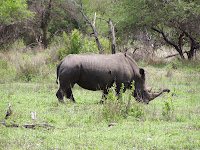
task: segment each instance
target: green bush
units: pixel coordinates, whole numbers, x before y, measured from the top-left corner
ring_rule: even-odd
[[[172,97],[169,93],[168,96],[167,100],[164,101],[164,105],[162,109],[162,113],[163,119],[164,120],[168,121],[173,119],[174,105],[173,107]]]
[[[64,31],[63,34],[63,46],[59,49],[57,54],[59,59],[61,60],[66,56],[70,54],[77,54],[90,52],[93,53],[97,53],[99,52],[95,41],[93,40],[89,41],[86,36],[85,38],[82,33],[81,35],[77,29],[74,29],[70,35],[68,37],[67,35]]]
[[[102,114],[105,119],[109,122],[111,122],[119,120],[121,118],[120,115],[120,107],[118,101],[118,99],[115,94],[116,94],[115,91],[115,87],[117,86],[112,86],[114,87],[110,88],[109,94],[107,95],[107,99],[104,101],[106,101],[104,105]]]
[[[51,73],[54,71],[55,71],[55,64],[48,64],[49,60],[48,61],[48,56],[47,56],[43,54],[40,56],[32,56],[24,55],[22,59],[18,60],[19,63],[15,66],[16,68],[16,75],[15,80],[17,81],[19,80],[27,82],[32,81],[47,81],[52,77],[50,76],[55,77],[55,72],[54,72],[53,76]]]
[[[83,37],[83,44],[81,50],[80,48],[80,53],[89,53],[87,52],[94,53],[99,53],[96,43],[94,40],[90,40],[90,42],[87,37],[87,35],[84,39]]]
[[[38,64],[31,63],[31,61],[27,59],[19,63],[19,67],[17,71],[16,81],[17,80],[19,79],[27,82],[32,80],[34,77],[38,76],[40,69],[39,71],[40,65]]]
[[[143,105],[142,103],[134,103],[134,105],[130,108],[129,115],[134,117],[137,118],[142,118],[144,116]]]
[[[114,84],[110,89],[109,93],[107,96],[107,98],[102,110],[103,110],[102,113],[103,117],[109,122],[117,121],[128,117],[128,116],[132,116],[136,118],[140,118],[144,114],[141,106],[143,104],[137,104],[132,102],[135,101],[132,96],[132,91],[133,93],[134,87],[132,83],[132,89],[127,91],[127,94],[123,94],[124,86],[123,84],[120,90],[120,94],[117,96],[116,97],[115,87],[116,89],[116,84]]]
[[[70,41],[69,49],[71,54],[78,54],[81,48],[83,43],[82,44],[81,38],[82,40],[82,34],[79,34],[79,32],[76,28],[75,30],[73,30],[71,34]]]
[[[107,54],[112,53],[110,40],[107,38],[101,37],[100,35],[99,40],[100,42],[103,50],[104,52],[105,53],[109,53]]]

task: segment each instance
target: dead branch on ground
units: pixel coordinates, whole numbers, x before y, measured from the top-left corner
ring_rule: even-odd
[[[4,125],[6,127],[20,127],[20,125],[15,123],[11,121],[10,124],[9,124],[5,122],[8,118],[8,117],[12,115],[11,103],[10,102],[8,103],[9,107],[6,114],[4,118],[0,123],[1,126],[1,124]],[[49,129],[50,128],[54,128],[56,127],[46,124],[23,124],[25,125],[21,125],[21,127],[32,129],[36,129],[34,128],[39,127],[47,128]],[[33,120],[36,120],[36,112],[32,112],[34,113],[31,113],[31,116]]]

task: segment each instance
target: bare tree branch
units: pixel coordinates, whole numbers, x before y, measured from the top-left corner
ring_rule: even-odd
[[[96,11],[94,17],[93,26],[95,27],[96,15]]]
[[[119,22],[115,23],[114,27],[120,22],[118,21]]]
[[[174,54],[166,56],[165,58],[168,58],[173,57],[179,55],[179,53],[175,54]],[[190,51],[185,51],[182,53],[188,53]]]
[[[109,21],[103,18],[99,18],[98,16],[98,19],[101,19],[107,22],[108,24],[109,22]]]
[[[104,53],[102,49],[102,47],[98,38],[98,33],[95,28],[95,23],[94,25],[95,21],[94,22],[94,23],[91,22],[86,15],[85,16],[84,9],[82,4],[82,0],[80,0],[81,5],[79,5],[73,0],[71,0],[77,7],[81,9],[81,11],[82,15],[91,27],[93,31],[93,34],[96,40],[96,42],[98,46],[99,53],[102,54]],[[96,13],[95,15],[95,19],[94,20],[96,19]]]
[[[115,46],[116,48],[115,35],[115,30],[114,29],[116,25],[117,25],[119,21],[113,26],[111,19],[110,17],[109,20],[107,20],[103,18],[98,18],[103,20],[110,24],[111,31],[112,37],[112,47],[111,45],[112,49],[112,54],[115,54],[116,53]]]
[[[172,46],[177,50],[179,54],[182,59],[186,59],[185,58],[184,56],[181,48],[180,45],[177,45],[169,40],[162,30],[159,30],[153,27],[151,29],[159,33],[163,36],[163,38],[168,44]],[[182,33],[179,37],[180,40],[180,36],[182,39]]]

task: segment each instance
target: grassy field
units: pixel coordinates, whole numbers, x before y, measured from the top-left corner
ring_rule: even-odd
[[[5,121],[8,126],[0,125],[0,149],[4,150],[31,149],[48,149],[52,150],[71,149],[164,149],[200,149],[200,71],[198,63],[189,63],[183,62],[181,63],[175,63],[155,65],[150,65],[140,64],[147,72],[147,86],[153,86],[155,91],[166,88],[171,90],[171,94],[165,94],[146,105],[135,102],[134,98],[131,98],[130,107],[127,113],[119,113],[117,109],[122,110],[127,102],[130,98],[130,92],[128,91],[124,94],[120,100],[124,103],[118,107],[111,93],[111,97],[106,104],[102,105],[98,103],[101,98],[101,91],[94,92],[83,89],[77,86],[73,89],[74,95],[77,103],[73,104],[66,100],[64,104],[58,103],[55,95],[59,85],[55,84],[56,75],[53,73],[57,70],[53,66],[52,77],[47,80],[40,80],[25,82],[19,80],[0,84],[0,121],[3,120],[8,109],[8,102],[11,102],[12,114]],[[25,128],[23,126],[28,124],[49,125],[49,127],[37,126],[34,128]],[[32,120],[31,113],[36,112],[36,119]],[[115,126],[107,127],[111,123],[116,123]],[[16,124],[20,127],[12,127],[12,124]]]

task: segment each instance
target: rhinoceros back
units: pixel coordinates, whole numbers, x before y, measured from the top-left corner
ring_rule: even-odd
[[[111,86],[114,82],[129,82],[133,77],[133,71],[130,65],[130,64],[126,58],[123,54],[106,55],[94,54],[88,53],[90,54],[85,54],[69,55],[64,59],[60,67],[60,75],[59,77],[61,82],[72,85],[76,83],[82,87],[89,90],[101,90]]]

